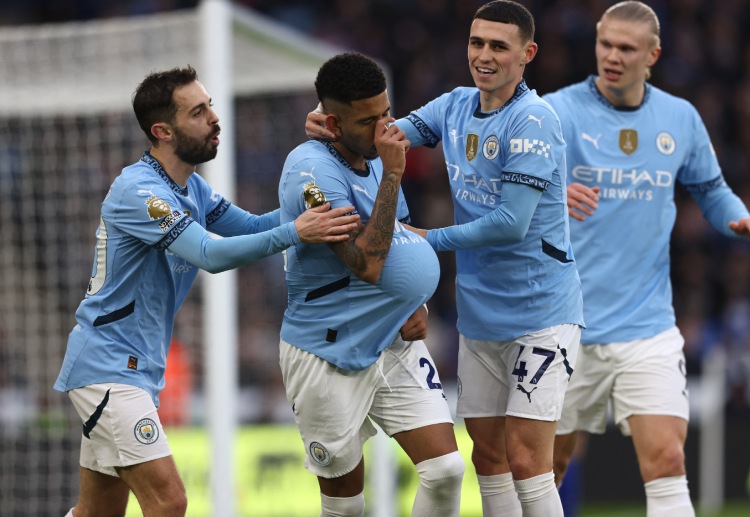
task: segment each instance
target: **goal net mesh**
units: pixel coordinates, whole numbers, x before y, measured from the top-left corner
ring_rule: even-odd
[[[82,23],[0,28],[0,244],[0,513],[0,517],[63,516],[74,503],[78,492],[78,456],[82,424],[65,395],[52,390],[74,321],[74,312],[84,294],[91,270],[100,205],[112,180],[149,146],[133,115],[129,100],[136,85],[151,71],[192,64],[201,73],[199,10],[188,10],[165,14]],[[275,37],[250,12],[236,11],[233,26],[233,76],[234,106],[215,106],[219,115],[235,117],[237,190],[235,203],[256,214],[277,208],[277,182],[286,154],[304,138],[304,116],[317,102],[311,85],[321,61],[288,44],[294,35],[278,36],[283,29],[274,28]],[[277,421],[290,416],[276,370],[278,331],[287,296],[279,257],[271,257],[239,272],[240,350],[239,365],[245,422]],[[162,417],[167,425],[202,425],[201,289],[196,285],[178,317],[175,331],[178,353],[170,357],[169,390]]]

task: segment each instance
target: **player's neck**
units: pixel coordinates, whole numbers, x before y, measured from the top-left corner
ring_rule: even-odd
[[[497,89],[489,91],[480,89],[480,96],[479,100],[480,106],[480,110],[485,113],[496,110],[504,106],[514,95],[518,86],[522,79],[522,78],[517,82],[510,82]]]
[[[360,154],[355,153],[348,149],[343,143],[339,142],[334,142],[333,145],[341,155],[349,164],[353,168],[357,170],[367,170],[366,160],[364,156]]]
[[[183,187],[185,187],[190,176],[195,170],[195,166],[184,162],[180,159],[169,149],[165,147],[160,148],[156,147],[152,147],[150,154],[159,162],[166,173],[174,182]]]
[[[606,87],[601,79],[597,78],[595,82],[597,88],[609,103],[618,108],[635,108],[641,105],[643,101],[645,93],[645,82],[634,86],[630,88],[622,89],[610,88]]]

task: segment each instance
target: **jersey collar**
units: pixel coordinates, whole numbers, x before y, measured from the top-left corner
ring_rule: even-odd
[[[332,156],[337,159],[340,163],[346,167],[356,175],[360,177],[368,177],[372,169],[370,160],[365,160],[367,169],[365,170],[361,170],[353,168],[349,162],[343,157],[332,143],[328,142],[322,142]]]
[[[142,154],[141,161],[152,167],[157,174],[161,177],[174,192],[186,197],[188,196],[188,186],[183,187],[172,180],[163,168],[159,161],[152,156],[148,150]]]
[[[479,98],[477,98],[477,106],[473,115],[476,118],[487,118],[493,116],[507,108],[509,106],[529,90],[524,78],[517,86],[513,96],[501,107],[488,112],[482,112]]]
[[[645,89],[643,98],[641,104],[633,107],[627,106],[620,107],[612,105],[598,89],[595,83],[597,76],[591,74],[586,81],[592,94],[604,107],[618,111],[629,112],[636,111],[648,102],[651,93],[652,87],[647,81],[645,84]]]

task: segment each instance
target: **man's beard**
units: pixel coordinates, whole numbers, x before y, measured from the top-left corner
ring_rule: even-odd
[[[219,147],[213,145],[207,140],[202,140],[188,136],[177,128],[173,128],[177,139],[177,145],[174,153],[184,162],[193,165],[204,163],[215,158]],[[217,134],[220,129],[216,125],[216,130],[207,138],[211,138]]]

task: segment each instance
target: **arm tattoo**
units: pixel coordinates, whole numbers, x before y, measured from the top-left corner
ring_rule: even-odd
[[[379,276],[390,249],[395,225],[400,181],[400,176],[384,172],[370,219],[365,228],[355,237],[344,243],[332,245],[333,249],[355,275],[360,276],[364,274],[369,270],[377,271],[376,280]]]

